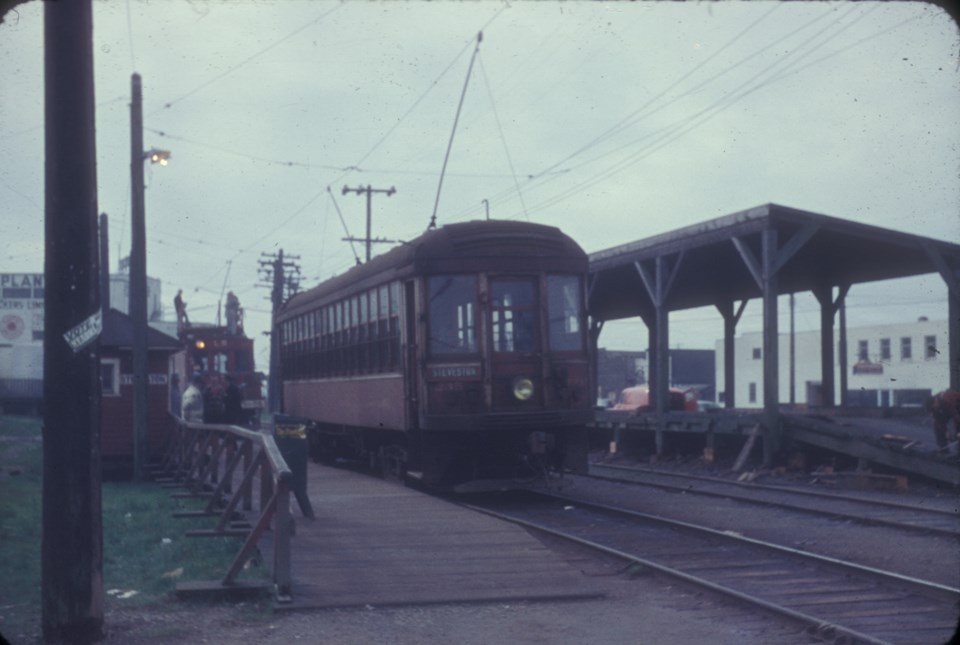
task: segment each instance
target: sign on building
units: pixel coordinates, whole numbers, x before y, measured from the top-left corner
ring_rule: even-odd
[[[40,273],[0,273],[0,344],[9,345],[26,345],[33,344],[42,345],[44,326],[44,275]]]

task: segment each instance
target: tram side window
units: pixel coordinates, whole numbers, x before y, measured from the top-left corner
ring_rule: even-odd
[[[205,352],[199,351],[193,353],[194,372],[206,373],[209,368],[208,359]]]
[[[429,278],[429,350],[431,354],[460,354],[477,352],[475,315],[476,309],[476,276],[436,276]]]
[[[536,322],[536,315],[533,283],[528,281],[499,281],[491,283],[491,317],[494,351],[499,352],[535,352],[536,342],[535,336]]]
[[[548,293],[549,343],[551,349],[557,351],[573,351],[582,349],[582,338],[580,320],[580,282],[577,276],[562,276],[552,275],[547,278]]]
[[[389,288],[390,299],[389,306],[389,339],[388,343],[389,355],[387,369],[394,371],[398,370],[400,366],[400,332],[399,323],[400,301],[400,283],[396,281],[390,283]]]

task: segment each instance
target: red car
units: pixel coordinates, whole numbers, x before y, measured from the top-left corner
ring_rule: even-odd
[[[652,409],[648,385],[640,385],[626,388],[620,394],[617,402],[611,410],[618,411],[647,411]],[[698,405],[696,393],[693,389],[683,390],[676,388],[669,388],[669,410],[674,411],[683,411],[694,412],[698,411]]]

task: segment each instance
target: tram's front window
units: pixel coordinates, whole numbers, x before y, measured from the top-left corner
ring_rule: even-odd
[[[494,352],[533,352],[536,348],[536,312],[533,282],[524,280],[506,280],[491,282],[491,322]]]
[[[435,276],[428,279],[429,303],[429,349],[431,354],[463,354],[477,352],[475,319],[477,291],[475,276]]]
[[[552,350],[557,351],[574,351],[582,349],[580,317],[580,282],[578,276],[569,276],[551,275],[547,277],[548,295],[549,331],[549,343]]]

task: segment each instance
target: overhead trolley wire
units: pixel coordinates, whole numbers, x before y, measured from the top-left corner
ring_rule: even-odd
[[[529,222],[529,217],[523,195],[516,173],[512,158],[509,151],[501,122],[499,116],[486,72],[481,57],[480,62],[481,75],[484,80],[488,95],[494,115],[503,147],[512,175],[517,194],[520,200],[526,218]]]
[[[165,103],[161,108],[152,111],[147,115],[152,115],[162,110],[167,109],[206,88],[234,72],[252,61],[321,21],[342,7],[344,3],[336,3],[332,8],[281,38],[229,68],[218,74],[191,90],[172,100]]]
[[[738,41],[748,32],[764,20],[780,7],[780,3],[775,3],[770,10],[766,12],[735,35],[713,53],[640,106],[602,133],[567,156],[561,159],[533,176],[538,177],[590,149],[645,117],[646,115],[640,116],[649,106],[664,96],[670,91],[685,81]],[[733,68],[750,58],[750,56],[727,70]]]
[[[801,53],[800,48],[809,44],[831,29],[833,25],[829,25],[814,34],[784,56],[778,59],[703,110],[652,133],[648,133],[632,141],[577,165],[573,169],[581,167],[653,137],[653,141],[631,155],[613,164],[606,169],[536,205],[532,210],[540,210],[560,202],[579,192],[611,177],[656,152],[697,127],[721,113],[736,102],[758,90],[797,71],[798,61],[807,57],[856,22],[842,26],[822,42]],[[761,80],[751,87],[747,87],[777,67],[786,65],[788,69],[778,76]],[[782,40],[764,47],[715,76],[720,76]],[[791,31],[788,37],[800,32],[825,16],[821,16]],[[710,81],[697,85],[698,89]],[[852,7],[848,15],[857,9]],[[541,185],[551,180],[540,181]],[[857,21],[863,18],[865,14],[858,17]],[[828,56],[818,60],[825,60]]]
[[[352,165],[346,173],[330,183],[337,184],[344,180],[352,171],[360,171],[360,165],[374,153],[393,133],[419,105],[426,97],[440,82],[469,48],[474,40],[469,39],[450,62],[407,110],[353,166]],[[480,29],[480,33],[498,18],[508,5],[504,4]]]

